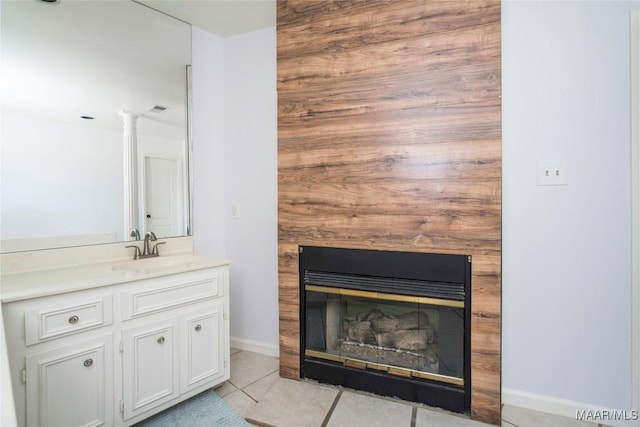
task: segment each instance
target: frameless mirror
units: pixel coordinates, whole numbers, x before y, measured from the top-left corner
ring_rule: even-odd
[[[159,238],[190,235],[190,198],[187,76],[191,59],[191,26],[134,1],[20,1],[4,0],[0,2],[1,36],[1,121],[0,232],[2,252],[7,252],[130,240],[134,227],[142,233],[153,230]]]

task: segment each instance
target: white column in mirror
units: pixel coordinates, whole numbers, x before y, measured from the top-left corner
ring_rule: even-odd
[[[124,238],[127,239],[130,235],[133,229],[139,229],[138,218],[139,218],[138,207],[137,152],[137,120],[140,115],[125,111],[120,111],[124,124],[123,128],[124,180],[124,187],[123,191],[124,197]]]

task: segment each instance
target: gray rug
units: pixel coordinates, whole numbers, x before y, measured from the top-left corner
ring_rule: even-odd
[[[223,399],[218,396],[212,390],[208,390],[158,414],[151,417],[135,425],[135,427],[211,427],[216,426],[249,427],[249,425],[237,412],[226,404]]]

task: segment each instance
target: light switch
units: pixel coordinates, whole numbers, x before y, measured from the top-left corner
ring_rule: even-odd
[[[565,160],[559,159],[546,159],[544,160],[538,160],[538,185],[544,186],[555,185],[567,185],[567,164]]]
[[[234,219],[239,219],[240,217],[240,209],[238,201],[231,204],[231,218]]]

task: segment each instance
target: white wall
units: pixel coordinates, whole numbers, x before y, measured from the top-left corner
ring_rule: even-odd
[[[123,241],[123,204],[122,133],[90,127],[57,122],[51,122],[4,114],[2,118],[1,139],[1,174],[0,179],[2,203],[0,215],[2,219],[1,232],[3,239],[105,233],[118,233],[118,240]]]
[[[639,2],[541,2],[505,1],[503,7],[503,385],[506,390],[558,402],[576,402],[617,409],[630,409],[630,259],[629,10]],[[195,135],[201,142],[195,147],[196,249],[208,253],[223,253],[232,259],[232,337],[277,346],[277,208],[276,51],[275,28],[221,40],[194,29],[194,83],[196,107]],[[568,186],[546,187],[536,186],[537,159],[558,158],[567,160]],[[231,204],[239,203],[240,219],[230,219]]]
[[[551,401],[561,399],[607,408],[631,409],[630,386],[630,160],[629,9],[640,7],[639,1],[567,1],[545,2],[505,1],[502,8],[503,67],[503,387],[508,393],[525,392]],[[560,158],[567,161],[568,186],[536,186],[536,161],[544,158]]]
[[[197,252],[230,258],[233,262],[230,269],[231,295],[231,334],[234,344],[277,355],[278,341],[277,212],[277,112],[276,89],[276,44],[275,27],[224,39],[193,28],[194,151],[194,245]],[[238,219],[231,219],[231,203],[238,203],[240,215]]]
[[[224,131],[225,127],[224,114],[224,84],[223,39],[193,26],[192,31],[192,75],[193,109],[192,137],[193,141],[193,224],[194,248],[196,252],[221,257],[226,257],[224,213]]]
[[[265,345],[277,355],[278,339],[277,181],[277,108],[276,85],[276,27],[261,30],[225,39],[224,55],[225,71],[225,186],[227,245],[227,254],[234,262],[231,272],[231,336],[247,342]],[[239,219],[231,218],[231,204],[237,204],[239,208]]]

